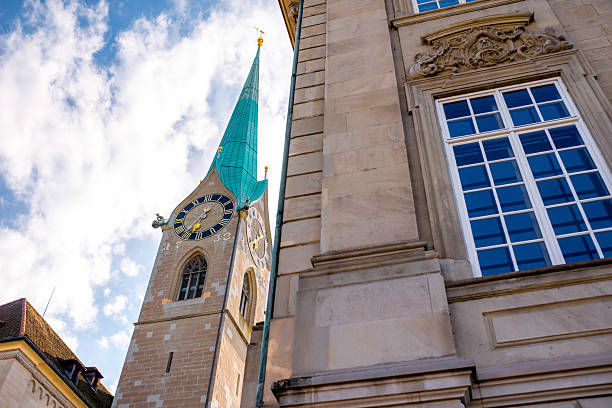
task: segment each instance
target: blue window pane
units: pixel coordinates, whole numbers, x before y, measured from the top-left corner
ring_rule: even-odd
[[[517,164],[515,160],[507,160],[509,161],[496,162],[490,164],[490,168],[493,179],[495,185],[500,185],[513,183],[523,181]]]
[[[495,214],[498,213],[497,208],[492,191],[490,190],[485,190],[483,191],[473,192],[464,194],[467,209],[469,217],[475,217]]]
[[[607,188],[606,188],[602,179],[598,172],[593,172],[591,173],[582,174],[570,176],[571,181],[577,194],[580,199],[585,199],[609,195]]]
[[[554,144],[557,149],[575,146],[584,144],[575,126],[572,125],[570,126],[550,129],[549,131]]]
[[[471,221],[471,228],[475,244],[477,248],[501,244],[507,243],[499,217],[495,217],[493,218],[489,218]]]
[[[508,187],[500,188],[496,190],[501,207],[503,212],[513,211],[531,208],[531,205],[525,186],[522,184]]]
[[[488,187],[490,186],[489,178],[484,165],[482,166],[473,166],[459,169],[459,174],[461,182],[462,187],[464,191]]]
[[[594,169],[595,165],[592,160],[587,150],[583,147],[584,148],[573,149],[561,151],[560,150],[559,154],[566,169],[569,173]]]
[[[436,3],[434,2],[430,3],[424,4],[423,5],[419,5],[419,12],[422,12],[437,9],[438,7]]]
[[[478,259],[482,275],[485,276],[509,272],[515,271],[513,265],[507,246],[501,248],[497,248],[486,250],[478,251]]]
[[[454,146],[453,149],[457,165],[460,166],[479,163],[483,162],[484,160],[479,144],[477,142],[473,143],[465,144]]]
[[[586,225],[576,204],[573,205],[549,208],[547,209],[548,215],[556,235],[559,235],[577,232],[586,230]]]
[[[543,131],[535,131],[537,132],[526,133],[519,136],[524,150],[526,154],[541,152],[545,151],[552,150],[552,147],[545,132]]]
[[[560,239],[558,241],[560,247],[566,262],[567,263],[592,260],[594,259],[598,259],[599,257],[593,242],[589,235],[581,235]]]
[[[519,270],[525,270],[539,268],[551,265],[550,259],[544,243],[542,242],[533,243],[513,246],[514,253],[517,264]]]
[[[495,113],[488,115],[484,115],[476,117],[477,127],[478,125],[479,132],[485,132],[500,129],[504,127],[502,118],[499,113]]]
[[[484,113],[498,110],[495,100],[493,96],[487,96],[483,97],[470,99],[470,104],[471,102],[473,112],[476,114]]]
[[[542,236],[537,221],[533,212],[525,212],[527,213],[522,213],[504,216],[504,218],[510,239],[513,242],[517,242],[542,238]]]
[[[537,182],[537,186],[541,197],[545,205],[550,205],[573,201],[574,199],[570,189],[565,178],[556,178],[558,179],[553,179]]]
[[[522,108],[510,111],[510,114],[513,121],[514,125],[519,126],[532,123],[541,122],[534,107],[529,107],[527,108]]]
[[[591,202],[583,203],[583,208],[586,215],[591,225],[591,229],[598,229],[612,227],[612,200],[608,199],[607,200],[593,201]]]
[[[552,120],[566,117],[570,116],[568,111],[565,106],[565,105],[562,101],[547,104],[539,105],[540,111],[544,120]]]
[[[528,162],[532,171],[534,178],[540,178],[553,176],[562,174],[562,170],[554,153],[546,153],[548,154],[537,155],[528,157]]]
[[[470,112],[469,107],[467,101],[464,100],[462,101],[447,103],[443,105],[446,118],[448,120],[461,117],[470,116]]]
[[[485,151],[486,156],[489,161],[502,159],[514,157],[513,151],[508,139],[509,138],[501,138],[497,139],[489,140],[483,142],[483,146]]]
[[[440,7],[447,7],[453,5],[459,4],[458,1],[459,0],[440,0]]]
[[[504,99],[508,108],[512,108],[532,104],[532,101],[526,89],[521,90],[509,92],[503,94]]]
[[[549,101],[556,100],[561,98],[554,84],[547,85],[531,88],[531,91],[534,98],[538,103]]]
[[[598,242],[601,248],[604,257],[612,257],[612,231],[607,231],[603,232],[597,233],[595,235]]]
[[[471,118],[464,118],[466,119],[461,119],[453,121],[448,122],[448,126],[450,137],[457,137],[476,133],[475,132],[475,128],[473,122]]]

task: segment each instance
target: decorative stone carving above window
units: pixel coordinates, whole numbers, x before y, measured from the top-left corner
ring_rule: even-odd
[[[423,40],[433,48],[431,53],[415,55],[415,64],[410,67],[409,74],[410,79],[416,79],[434,76],[443,72],[460,72],[519,60],[523,60],[572,48],[572,44],[563,35],[557,35],[551,27],[539,32],[528,32],[525,27],[530,21],[529,15],[519,16],[497,16],[493,19],[475,21],[476,25],[449,27],[440,32],[429,35]],[[516,23],[510,24],[513,18]]]

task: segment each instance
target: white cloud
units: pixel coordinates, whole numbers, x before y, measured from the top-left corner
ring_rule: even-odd
[[[97,341],[98,345],[104,349],[108,349],[109,345],[109,342],[107,337],[103,336]]]
[[[142,268],[143,270],[143,266],[138,264],[132,260],[128,258],[124,258],[121,263],[120,266],[120,271],[124,274],[128,276],[133,277],[138,276],[139,273]]]
[[[113,316],[118,314],[124,310],[127,304],[128,300],[127,296],[122,295],[118,295],[110,302],[105,305],[103,310],[105,316]]]
[[[110,342],[117,348],[122,350],[126,350],[128,348],[131,338],[131,331],[127,331],[123,330],[125,331],[120,331],[114,334],[110,337]]]
[[[271,212],[275,213],[281,157],[291,57],[288,39],[275,0],[245,2],[233,0],[222,3],[223,9],[214,10],[208,18],[197,23],[191,34],[183,39],[172,34],[171,21],[164,14],[152,20],[141,19],[117,37],[117,60],[109,69],[96,66],[93,55],[104,46],[109,5],[103,1],[88,7],[75,0],[27,1],[30,29],[20,27],[0,37],[0,173],[16,196],[29,204],[29,211],[17,221],[18,229],[0,228],[0,258],[2,262],[2,302],[25,296],[38,308],[43,308],[48,298],[50,285],[58,285],[48,314],[67,321],[76,333],[94,326],[100,306],[93,302],[95,287],[108,284],[111,274],[113,255],[129,255],[124,243],[131,238],[159,240],[159,231],[149,228],[155,211],[166,215],[197,185],[208,166],[256,50],[253,25],[261,26],[267,34],[261,59],[259,166],[260,178],[265,164],[270,166],[271,190]],[[126,257],[119,268],[127,278],[138,274],[141,267]],[[112,344],[126,344],[124,331],[109,337]],[[103,308],[105,316],[110,309],[126,304],[110,303]]]

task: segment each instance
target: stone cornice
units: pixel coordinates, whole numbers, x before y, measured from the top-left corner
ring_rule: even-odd
[[[558,265],[526,271],[522,271],[479,278],[475,278],[452,282],[446,282],[446,287],[448,302],[453,303],[493,297],[511,295],[511,294],[597,282],[612,280],[612,258],[571,264]]]
[[[426,242],[422,241],[410,241],[363,248],[357,248],[339,251],[333,251],[314,256],[311,260],[314,268],[299,272],[301,278],[307,278],[344,272],[351,272],[373,268],[386,267],[401,264],[430,260],[435,260],[437,263],[438,255],[435,251],[426,250]],[[413,274],[432,273],[422,271],[418,269],[411,272],[407,270],[404,272]],[[439,271],[439,264],[436,264],[434,270]]]
[[[275,382],[272,386],[272,390],[284,406],[320,406],[310,404],[313,391],[317,393],[317,404],[325,405],[336,400],[338,393],[343,393],[345,398],[378,406],[373,404],[382,402],[389,403],[405,403],[407,394],[418,394],[419,402],[447,400],[451,399],[462,400],[471,384],[471,380],[476,366],[472,360],[451,356],[447,357],[422,360],[327,372],[292,378]],[[437,390],[426,389],[428,380],[436,378]],[[445,381],[449,387],[442,386]],[[424,389],[419,389],[419,384]]]
[[[457,36],[463,32],[468,31],[473,27],[483,26],[481,27],[492,26],[503,27],[526,26],[533,21],[534,13],[525,13],[521,14],[506,14],[490,16],[464,21],[449,26],[422,37],[422,42],[427,45],[432,45],[435,41],[450,37]]]

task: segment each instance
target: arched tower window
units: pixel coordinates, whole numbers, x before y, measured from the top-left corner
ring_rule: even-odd
[[[246,321],[248,315],[249,307],[250,291],[250,287],[249,278],[246,272],[243,277],[243,282],[241,294],[240,305],[240,313]]]
[[[207,264],[204,258],[198,255],[191,260],[185,267],[183,270],[180,289],[178,295],[178,300],[182,300],[200,297],[202,295],[207,268]]]

